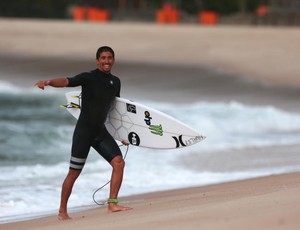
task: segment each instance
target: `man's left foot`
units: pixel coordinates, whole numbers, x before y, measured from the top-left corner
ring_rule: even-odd
[[[124,211],[132,210],[133,208],[122,206],[120,206],[114,203],[109,203],[108,206],[108,212],[110,213]]]

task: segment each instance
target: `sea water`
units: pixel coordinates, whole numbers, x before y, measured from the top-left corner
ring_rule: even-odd
[[[204,141],[190,147],[171,150],[160,150],[141,148],[133,146],[121,148],[126,158],[126,166],[123,184],[120,192],[120,196],[211,184],[282,173],[300,171],[300,157],[296,154],[281,153],[276,155],[266,154],[252,156],[245,150],[249,149],[295,145],[300,142],[300,114],[294,114],[269,106],[247,106],[236,102],[224,103],[210,103],[200,100],[196,103],[179,105],[170,103],[162,103],[151,101],[139,101],[166,113],[189,125],[207,137]],[[48,89],[43,92],[37,89],[21,89],[0,81],[0,211],[0,222],[6,222],[56,213],[60,202],[61,185],[68,171],[72,135],[76,121],[66,110],[58,107],[65,102],[63,89]],[[95,205],[92,198],[93,192],[110,179],[111,167],[95,151],[91,150],[85,167],[74,187],[69,203],[71,209]],[[96,193],[95,199],[100,202],[108,198],[108,185]],[[190,166],[183,163],[192,158]],[[234,149],[235,155],[230,154]]]

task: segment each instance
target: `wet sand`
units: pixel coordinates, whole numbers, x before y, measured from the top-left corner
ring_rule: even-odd
[[[58,230],[97,229],[178,229],[250,229],[273,229],[298,230],[300,223],[299,214],[300,210],[299,199],[300,180],[299,174],[287,174],[243,181],[223,184],[155,193],[138,195],[139,196],[124,197],[120,199],[121,203],[135,208],[130,211],[111,214],[107,213],[106,207],[92,209],[87,211],[77,212],[73,214],[73,220],[61,222],[57,220],[55,216],[42,218],[35,220],[0,225],[0,229],[12,230],[17,229],[29,230],[37,229],[41,230],[54,229]]]

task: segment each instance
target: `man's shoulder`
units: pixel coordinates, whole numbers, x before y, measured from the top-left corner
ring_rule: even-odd
[[[96,69],[92,69],[94,70],[87,71],[80,74],[88,76],[96,75],[98,72],[98,70]]]
[[[118,77],[115,75],[111,74],[112,77],[118,81],[120,81],[119,77]]]
[[[72,77],[68,77],[69,82],[69,86],[76,86],[83,85],[90,81],[90,79],[94,79],[90,77],[96,75],[96,71],[94,70],[90,70],[92,71],[84,72],[83,72]]]
[[[82,72],[74,76],[75,77],[79,76],[83,77],[88,76],[95,75],[95,74],[97,70],[92,70],[88,71]]]

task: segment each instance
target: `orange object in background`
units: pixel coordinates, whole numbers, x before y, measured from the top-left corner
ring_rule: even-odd
[[[170,23],[175,24],[179,22],[180,14],[179,10],[176,9],[173,5],[174,4],[169,3],[165,3],[162,8],[162,9],[157,11],[156,14],[156,20],[159,24],[163,24]]]
[[[179,19],[179,17],[180,15],[178,10],[171,10],[173,11],[169,12],[168,17],[170,23],[174,24],[178,23]]]
[[[87,19],[90,21],[98,22],[100,21],[104,21],[104,22],[108,21],[110,16],[110,12],[108,10],[104,10],[96,7],[90,7],[88,8]]]
[[[199,13],[199,20],[200,24],[207,25],[213,25],[217,24],[218,20],[218,14],[216,12],[212,11],[203,11]]]
[[[268,6],[264,5],[260,5],[256,10],[256,12],[257,16],[261,16],[259,17],[265,16],[268,12],[269,8],[268,10]]]
[[[87,17],[88,21],[97,21],[98,8],[94,7],[89,7],[87,11]]]
[[[109,21],[110,17],[110,11],[106,10],[101,10],[101,12],[98,17],[98,19],[101,21],[105,21],[103,22]]]
[[[162,10],[158,10],[156,13],[156,21],[160,24],[166,24],[168,21],[166,13]]]
[[[75,6],[72,12],[73,14],[73,19],[76,21],[81,21],[85,20],[86,15],[86,11],[85,7],[77,6],[76,8]]]
[[[93,22],[105,22],[109,20],[110,16],[110,11],[102,9],[95,7],[84,7],[78,6],[73,8],[73,19],[76,21],[82,21],[87,20]]]

